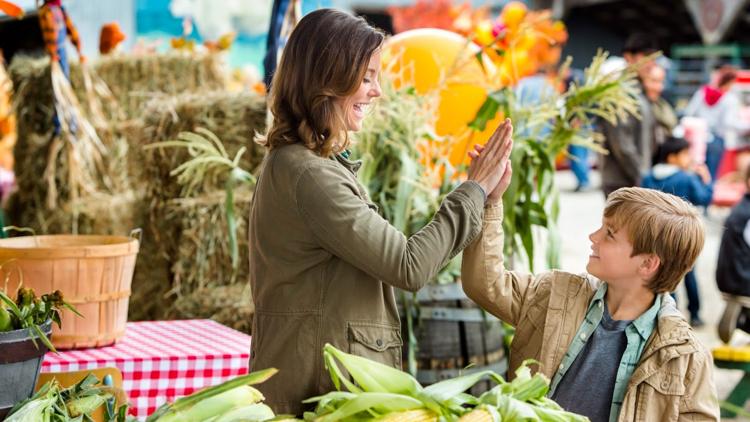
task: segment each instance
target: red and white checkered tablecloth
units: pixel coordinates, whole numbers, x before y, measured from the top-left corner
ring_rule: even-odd
[[[154,412],[161,404],[192,393],[204,387],[214,385],[248,372],[249,355],[251,338],[247,335],[210,320],[179,320],[173,321],[131,322],[127,324],[125,336],[113,346],[80,350],[62,351],[58,354],[46,353],[41,372],[64,372],[115,366],[122,372],[124,389],[130,400],[131,405],[130,414],[142,419]]]

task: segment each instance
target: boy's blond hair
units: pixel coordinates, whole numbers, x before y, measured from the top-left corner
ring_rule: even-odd
[[[704,245],[705,235],[703,223],[695,207],[677,196],[650,189],[632,187],[619,189],[610,194],[605,205],[604,216],[610,220],[611,224],[616,231],[624,228],[633,248],[632,256],[652,253],[659,257],[661,263],[654,277],[648,282],[647,287],[655,293],[672,292],[685,275],[693,266]]]

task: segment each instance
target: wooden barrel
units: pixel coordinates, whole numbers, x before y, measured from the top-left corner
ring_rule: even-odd
[[[427,385],[468,373],[486,370],[492,370],[505,377],[507,362],[503,339],[504,333],[502,322],[493,316],[483,311],[467,298],[458,282],[444,285],[428,285],[417,293],[417,317],[413,322],[414,331],[417,341],[416,361],[417,365],[417,378],[420,383]],[[409,346],[406,315],[401,311],[402,331],[404,338],[403,361],[408,363]],[[487,390],[493,385],[489,383],[478,384],[471,392],[477,394]]]
[[[2,271],[2,280],[8,280],[7,293],[14,298],[21,280],[25,287],[33,288],[38,296],[60,289],[66,301],[75,307],[84,317],[79,317],[67,310],[62,311],[62,328],[53,327],[52,341],[56,348],[62,349],[96,347],[111,344],[124,335],[127,318],[130,290],[139,244],[138,240],[124,236],[72,235],[49,235],[45,236],[25,236],[0,240],[0,263]]]

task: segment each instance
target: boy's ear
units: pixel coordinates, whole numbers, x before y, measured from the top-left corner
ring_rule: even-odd
[[[648,280],[652,279],[656,274],[660,267],[661,261],[659,257],[655,254],[651,253],[652,254],[643,254],[641,263],[639,267],[639,272],[643,279]]]

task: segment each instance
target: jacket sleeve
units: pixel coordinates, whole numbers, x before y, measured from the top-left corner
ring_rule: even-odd
[[[514,326],[518,325],[520,316],[525,303],[539,281],[531,274],[522,274],[505,270],[503,253],[504,235],[502,228],[503,214],[503,206],[499,204],[485,209],[482,231],[472,244],[467,247],[462,256],[462,287],[467,296],[487,311],[502,320]]]
[[[704,184],[698,175],[694,174],[690,174],[689,182],[690,184],[689,201],[695,205],[702,206],[707,206],[711,203],[713,195],[713,184]]]
[[[628,116],[628,118],[616,125],[606,122],[602,125],[608,151],[619,164],[623,171],[631,180],[636,185],[640,184],[641,177],[640,166],[641,161],[640,154],[635,144],[636,134],[636,119],[632,116]]]
[[[484,204],[484,194],[480,186],[473,182],[465,182],[447,196],[430,222],[415,234],[408,238],[383,218],[359,196],[357,184],[341,173],[347,171],[332,161],[310,167],[302,173],[294,189],[298,210],[320,245],[332,254],[339,257],[365,272],[389,285],[409,291],[416,291],[432,279],[449,260],[466,247],[480,231]]]
[[[50,8],[48,6],[44,6],[39,9],[38,16],[43,39],[44,40],[45,48],[50,56],[52,62],[57,61],[58,59],[57,51],[58,47],[58,34],[55,21]]]
[[[680,402],[680,408],[678,421],[682,422],[693,421],[720,421],[720,416],[719,401],[713,379],[713,362],[709,353],[701,346],[699,351],[693,354],[691,360],[687,375],[686,389],[685,393]]]

